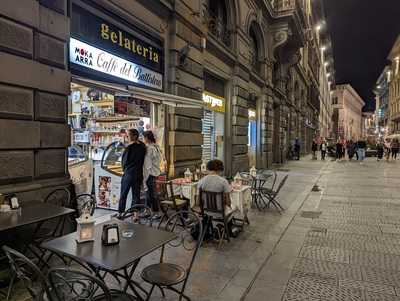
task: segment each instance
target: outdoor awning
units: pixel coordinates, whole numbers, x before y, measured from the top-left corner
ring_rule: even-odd
[[[400,134],[392,134],[385,137],[387,139],[400,139]]]
[[[117,95],[126,96],[130,96],[151,102],[155,103],[168,105],[176,107],[195,108],[201,108],[205,107],[204,102],[201,100],[194,99],[178,96],[175,95],[137,87],[133,86],[120,85],[101,81],[92,80],[77,76],[73,76],[72,78],[74,82],[82,84],[90,85],[103,90],[108,91],[113,94]]]

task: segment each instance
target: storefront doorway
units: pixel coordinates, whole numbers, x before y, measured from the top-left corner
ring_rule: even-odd
[[[225,141],[224,137],[225,133],[225,84],[223,80],[205,71],[204,78],[205,76],[205,90],[203,94],[204,113],[202,123],[203,144],[202,147],[202,158],[203,162],[208,162],[209,160],[218,159],[225,163]]]
[[[249,109],[249,114],[248,135],[248,147],[249,165],[250,167],[258,165],[257,164],[256,158],[257,146],[257,126],[256,113],[255,109]]]
[[[214,102],[214,105],[210,105],[211,109],[207,108],[204,111],[202,126],[203,141],[202,158],[203,162],[208,162],[209,160],[218,159],[224,162],[224,129],[225,115],[223,111],[223,105],[217,105],[215,100],[218,100],[218,104],[222,104],[224,100],[214,95],[210,95],[209,93],[204,93],[203,98],[205,102],[209,101]]]

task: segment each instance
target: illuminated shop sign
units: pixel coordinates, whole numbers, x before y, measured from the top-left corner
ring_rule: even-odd
[[[223,98],[207,92],[204,92],[203,95],[203,101],[209,109],[219,112],[225,112],[225,102],[224,98]]]
[[[70,41],[70,62],[77,65],[96,71],[131,82],[158,90],[162,90],[163,84],[163,79],[161,74],[112,54],[103,50],[97,48],[78,40],[71,38]]]
[[[104,79],[109,82],[121,83],[123,79],[125,84],[138,85],[159,90],[163,90],[164,58],[164,48],[163,41],[156,36],[151,35],[146,31],[129,23],[119,17],[86,5],[81,6],[76,4],[72,4],[71,20],[70,60],[72,73],[87,77],[92,77],[95,79]]]
[[[254,110],[249,109],[248,111],[248,115],[250,120],[256,120],[256,111]]]

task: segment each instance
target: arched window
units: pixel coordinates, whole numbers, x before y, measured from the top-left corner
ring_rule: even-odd
[[[231,32],[229,29],[229,17],[226,2],[225,0],[208,0],[208,6],[207,4],[208,12],[208,28],[211,33],[219,40],[223,42],[227,47],[231,46]]]
[[[263,52],[263,41],[262,34],[259,27],[257,23],[253,22],[250,26],[249,31],[249,37],[250,43],[249,47],[250,61],[252,69],[256,71],[256,72],[260,72],[261,70],[261,61],[262,61],[264,57]]]
[[[252,68],[258,71],[260,70],[260,66],[259,62],[260,60],[259,51],[259,47],[257,37],[254,29],[252,25],[250,28],[249,36],[250,40],[250,60]]]

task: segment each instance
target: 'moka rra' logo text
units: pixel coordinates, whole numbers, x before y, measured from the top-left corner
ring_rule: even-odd
[[[93,66],[93,57],[92,53],[82,48],[76,47],[75,50],[75,62],[83,64],[89,66]]]

